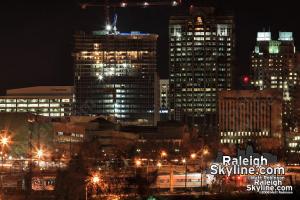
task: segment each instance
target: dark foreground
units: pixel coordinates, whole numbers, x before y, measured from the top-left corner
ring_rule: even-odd
[[[129,200],[161,200],[241,200],[261,200],[259,199],[266,200],[277,200],[300,199],[300,193],[293,193],[295,194],[275,195],[271,195],[249,194],[230,194],[206,195],[192,196],[188,195],[172,196],[154,196],[151,198],[131,198],[125,200]],[[54,196],[50,195],[33,195],[27,198],[23,195],[16,195],[10,194],[12,195],[6,195],[1,197],[0,200],[56,200]],[[89,200],[100,200],[100,198],[89,198]],[[85,200],[83,199],[85,198],[81,199],[79,200]]]

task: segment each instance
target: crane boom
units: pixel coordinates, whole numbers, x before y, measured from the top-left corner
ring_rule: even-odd
[[[160,6],[178,6],[180,3],[181,5],[181,0],[167,1],[153,1],[151,2],[147,1],[129,2],[123,1],[119,3],[108,3],[108,0],[106,0],[105,3],[84,3],[80,4],[83,9],[90,7],[102,7],[117,8],[136,7],[141,7]]]

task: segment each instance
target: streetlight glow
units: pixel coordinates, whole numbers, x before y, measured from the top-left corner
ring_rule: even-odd
[[[38,149],[37,152],[37,157],[40,159],[43,155],[44,153],[42,149]]]
[[[190,155],[191,159],[195,159],[197,157],[196,153],[193,153]]]
[[[160,162],[158,162],[157,165],[157,167],[160,167],[158,168],[162,167],[162,163]]]
[[[206,149],[203,150],[203,155],[206,155],[210,152]]]
[[[98,175],[96,175],[92,177],[92,181],[94,185],[95,184],[99,183],[100,179]]]
[[[3,145],[7,145],[9,142],[9,138],[5,136],[4,135],[1,139],[1,144]]]
[[[167,155],[166,151],[162,151],[161,153],[161,157],[167,157]]]
[[[136,160],[135,163],[136,166],[139,167],[140,167],[142,163],[141,160]]]

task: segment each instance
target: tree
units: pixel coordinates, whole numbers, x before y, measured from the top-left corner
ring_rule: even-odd
[[[84,199],[85,190],[86,178],[88,175],[88,171],[84,163],[84,160],[81,154],[72,158],[70,161],[68,168],[64,170],[58,171],[56,180],[55,191],[56,195],[55,195],[57,200],[79,200]]]
[[[137,193],[137,195],[142,198],[151,195],[151,187],[156,181],[158,175],[158,171],[156,170],[152,172],[147,173],[141,168],[137,168],[136,171],[135,176],[129,177],[127,180],[127,189],[133,189],[136,195]]]

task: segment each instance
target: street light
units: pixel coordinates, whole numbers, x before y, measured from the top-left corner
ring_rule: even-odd
[[[10,142],[10,138],[8,136],[4,135],[5,136],[2,136],[0,141],[1,143],[1,154],[2,164],[2,168],[3,170],[4,163],[5,149],[6,145],[7,147]]]
[[[184,159],[183,157],[182,162],[185,166],[185,192],[187,188],[187,161],[185,157]]]
[[[42,149],[38,149],[36,154],[39,160],[40,159],[43,157],[44,153]]]
[[[1,143],[3,146],[8,145],[9,141],[9,138],[5,136],[4,135],[1,139]]]
[[[158,162],[157,165],[158,168],[162,167],[162,163],[160,162]]]
[[[100,179],[99,175],[95,174],[91,176],[87,181],[87,183],[85,187],[85,199],[88,200],[88,187],[90,183],[93,185],[98,185],[100,183]]]
[[[95,184],[99,183],[100,179],[98,175],[94,175],[92,178],[92,183]]]
[[[190,156],[192,160],[193,159],[194,160],[197,156],[197,154],[196,153],[192,153]]]
[[[141,160],[137,159],[136,161],[135,159],[135,163],[136,167],[140,167],[142,163]]]
[[[161,157],[167,157],[167,155],[166,151],[161,151]]]
[[[208,155],[209,154],[209,150],[207,148],[203,148],[201,158],[201,192],[203,192],[203,173],[204,169],[203,171],[203,165],[202,167],[203,163],[203,160],[204,156]]]

